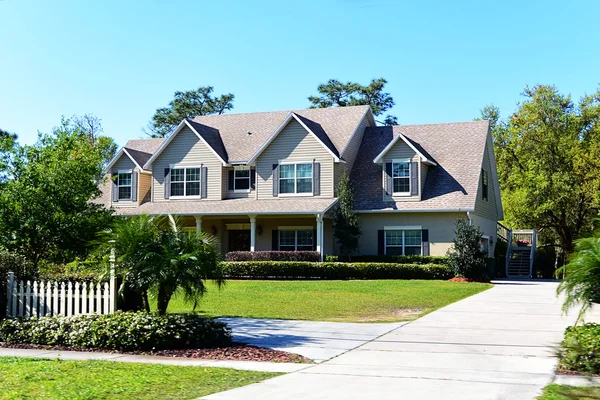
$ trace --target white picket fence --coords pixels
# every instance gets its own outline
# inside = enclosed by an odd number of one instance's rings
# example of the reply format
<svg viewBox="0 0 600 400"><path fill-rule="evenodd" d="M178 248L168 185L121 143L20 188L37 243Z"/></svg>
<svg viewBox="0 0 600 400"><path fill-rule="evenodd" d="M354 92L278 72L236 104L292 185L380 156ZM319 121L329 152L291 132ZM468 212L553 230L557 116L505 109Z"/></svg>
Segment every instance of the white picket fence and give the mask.
<svg viewBox="0 0 600 400"><path fill-rule="evenodd" d="M113 313L116 309L116 279L111 276L110 283L96 284L91 283L42 281L17 281L13 273L9 271L7 286L7 317L23 317L27 318L59 315L68 316L93 313L104 314Z"/></svg>

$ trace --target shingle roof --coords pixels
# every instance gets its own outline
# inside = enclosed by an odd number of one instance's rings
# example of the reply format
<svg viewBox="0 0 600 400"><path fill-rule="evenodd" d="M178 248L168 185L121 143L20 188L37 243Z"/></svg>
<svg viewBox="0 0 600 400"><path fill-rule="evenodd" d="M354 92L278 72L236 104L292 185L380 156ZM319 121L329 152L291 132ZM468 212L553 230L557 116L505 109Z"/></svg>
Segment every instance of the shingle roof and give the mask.
<svg viewBox="0 0 600 400"><path fill-rule="evenodd" d="M262 200L258 201L252 198L245 198L243 199L231 199L212 201L192 201L188 200L182 201L154 202L145 203L138 207L126 208L126 207L114 209L117 215L134 215L143 214L158 215L171 214L176 215L180 214L187 215L218 215L237 214L241 215L254 214L272 214L276 213L297 214L312 214L324 212L332 206L338 199L332 198L308 198L298 202L297 199L284 199Z"/></svg>
<svg viewBox="0 0 600 400"><path fill-rule="evenodd" d="M166 140L163 138L158 138L156 139L147 139L129 140L125 146L128 152L135 160L139 165L143 167L144 165L152 155L162 144Z"/></svg>
<svg viewBox="0 0 600 400"><path fill-rule="evenodd" d="M379 127L367 128L355 163L351 175L351 180L357 189L355 205L357 210L422 210L445 209L474 209L478 185L488 131L488 121L474 121L470 122L418 125L403 125L391 127ZM382 194L382 165L373 164L373 160L400 132L419 148L427 152L438 165L429 167L422 195L422 202L384 202Z"/></svg>
<svg viewBox="0 0 600 400"><path fill-rule="evenodd" d="M200 116L193 119L194 122L204 127L209 127L218 132L228 157L224 159L230 162L247 161L258 149L275 131L292 111L299 116L302 120L321 140L335 154L339 155L344 148L369 107L365 106L296 110L267 112Z"/></svg>

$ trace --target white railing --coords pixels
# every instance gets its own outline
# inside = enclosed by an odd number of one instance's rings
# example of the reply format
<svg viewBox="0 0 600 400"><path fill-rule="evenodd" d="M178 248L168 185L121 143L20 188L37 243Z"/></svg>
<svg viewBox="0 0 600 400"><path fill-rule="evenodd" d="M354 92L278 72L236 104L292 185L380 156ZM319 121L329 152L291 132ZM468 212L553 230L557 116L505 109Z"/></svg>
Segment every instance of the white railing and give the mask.
<svg viewBox="0 0 600 400"><path fill-rule="evenodd" d="M532 237L530 253L530 277L534 278L533 277L533 267L534 263L535 253L537 249L537 230L533 229L532 233Z"/></svg>
<svg viewBox="0 0 600 400"><path fill-rule="evenodd" d="M27 318L59 315L68 316L93 313L104 314L113 313L116 309L116 279L112 275L109 283L100 284L72 282L36 281L17 281L13 273L9 271L7 285L7 317L23 317Z"/></svg>

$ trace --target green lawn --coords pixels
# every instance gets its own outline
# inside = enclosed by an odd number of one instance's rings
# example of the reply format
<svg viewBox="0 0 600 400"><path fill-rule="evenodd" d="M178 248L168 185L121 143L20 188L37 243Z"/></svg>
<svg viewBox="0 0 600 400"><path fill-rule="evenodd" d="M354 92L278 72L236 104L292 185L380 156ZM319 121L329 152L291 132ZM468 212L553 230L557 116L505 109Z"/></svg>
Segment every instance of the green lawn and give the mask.
<svg viewBox="0 0 600 400"><path fill-rule="evenodd" d="M538 400L571 400L600 399L600 387L579 387L567 386L555 384L551 384L544 388L543 396L538 397Z"/></svg>
<svg viewBox="0 0 600 400"><path fill-rule="evenodd" d="M241 281L232 280L227 282L224 289L220 291L213 285L209 285L208 292L202 300L197 310L206 315L217 317L241 317L335 321L374 322L410 320L456 301L488 289L492 285L475 283L462 283L442 281L389 280L311 281ZM176 296L171 301L168 312L191 312L192 306L183 302L182 296Z"/></svg>
<svg viewBox="0 0 600 400"><path fill-rule="evenodd" d="M276 376L281 374L217 368L192 367L95 361L69 361L22 358L0 357L0 399L178 399L192 399L252 383Z"/></svg>

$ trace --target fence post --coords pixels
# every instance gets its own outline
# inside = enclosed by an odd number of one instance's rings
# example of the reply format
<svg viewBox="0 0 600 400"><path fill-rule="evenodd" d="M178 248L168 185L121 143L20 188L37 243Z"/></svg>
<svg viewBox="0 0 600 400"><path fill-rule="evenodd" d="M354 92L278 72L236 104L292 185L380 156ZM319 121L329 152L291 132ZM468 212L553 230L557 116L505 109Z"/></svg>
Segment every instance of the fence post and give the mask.
<svg viewBox="0 0 600 400"><path fill-rule="evenodd" d="M14 272L8 272L7 292L6 293L7 297L6 314L7 317L11 316L15 316L11 314L12 305L12 301L14 301L13 296Z"/></svg>
<svg viewBox="0 0 600 400"><path fill-rule="evenodd" d="M115 270L115 250L116 249L112 248L110 254L110 269L109 296L109 308L108 313L113 313L116 311L117 297L117 288L116 290L117 282Z"/></svg>

